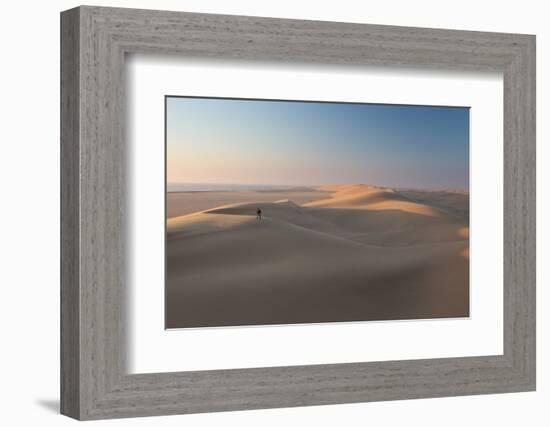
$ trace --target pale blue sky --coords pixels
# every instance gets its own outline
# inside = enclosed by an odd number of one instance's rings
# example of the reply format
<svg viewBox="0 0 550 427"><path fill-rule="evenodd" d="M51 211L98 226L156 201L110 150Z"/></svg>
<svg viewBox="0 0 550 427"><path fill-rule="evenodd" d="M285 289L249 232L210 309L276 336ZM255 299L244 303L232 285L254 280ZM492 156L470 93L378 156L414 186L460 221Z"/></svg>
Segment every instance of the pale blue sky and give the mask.
<svg viewBox="0 0 550 427"><path fill-rule="evenodd" d="M469 184L469 108L364 104L301 102L254 100L234 100L209 98L166 97L167 123L167 180L169 184L186 183L301 185L314 185L348 183L363 183L393 187L444 188L467 189Z"/></svg>

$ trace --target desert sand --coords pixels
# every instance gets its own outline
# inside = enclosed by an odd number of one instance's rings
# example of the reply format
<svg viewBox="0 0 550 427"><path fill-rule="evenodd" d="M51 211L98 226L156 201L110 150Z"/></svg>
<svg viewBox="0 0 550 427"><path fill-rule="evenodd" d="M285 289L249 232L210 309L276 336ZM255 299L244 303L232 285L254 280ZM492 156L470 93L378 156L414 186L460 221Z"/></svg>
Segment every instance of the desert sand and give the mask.
<svg viewBox="0 0 550 427"><path fill-rule="evenodd" d="M183 193L167 193L166 328L175 328L270 324L315 323L347 321L448 318L469 316L469 198L467 192L402 190L358 184L279 191L254 191ZM262 208L262 220L256 218L256 208Z"/></svg>

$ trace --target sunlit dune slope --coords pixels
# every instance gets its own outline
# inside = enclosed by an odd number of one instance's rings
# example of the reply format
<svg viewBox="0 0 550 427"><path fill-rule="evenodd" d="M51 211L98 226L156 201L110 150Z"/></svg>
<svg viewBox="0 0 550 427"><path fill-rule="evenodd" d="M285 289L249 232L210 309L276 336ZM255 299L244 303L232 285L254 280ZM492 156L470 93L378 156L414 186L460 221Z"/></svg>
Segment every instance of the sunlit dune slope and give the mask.
<svg viewBox="0 0 550 427"><path fill-rule="evenodd" d="M349 208L371 210L395 210L436 217L441 215L439 211L425 204L419 203L404 196L392 189L388 189L362 185L345 185L340 187L332 187L334 192L331 198L322 200L315 201L305 204L306 207L320 207Z"/></svg>
<svg viewBox="0 0 550 427"><path fill-rule="evenodd" d="M346 186L325 186L322 190L331 192L330 197L299 206L291 201L238 203L170 219L167 224L167 327L178 327L395 319L468 316L468 223L444 209L409 199L396 191L369 186L350 185ZM262 220L255 218L258 207L262 210Z"/></svg>

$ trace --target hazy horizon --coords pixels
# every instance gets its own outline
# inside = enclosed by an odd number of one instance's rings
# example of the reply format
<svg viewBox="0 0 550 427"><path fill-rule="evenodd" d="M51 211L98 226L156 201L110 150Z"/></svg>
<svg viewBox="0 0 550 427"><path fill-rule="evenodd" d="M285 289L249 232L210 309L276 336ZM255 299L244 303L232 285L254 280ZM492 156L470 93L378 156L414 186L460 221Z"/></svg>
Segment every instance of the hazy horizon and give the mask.
<svg viewBox="0 0 550 427"><path fill-rule="evenodd" d="M213 188L232 187L238 188L238 187L254 189L255 188L286 188L290 189L299 188L314 188L329 185L363 185L384 188L430 190L442 190L468 192L470 188L466 187L427 187L409 186L405 187L401 186L386 186L375 183L357 182L334 182L322 184L312 184L308 183L300 184L283 184L261 183L218 182L167 182L167 192L188 191L193 191L193 188L200 187L209 187ZM182 190L178 190L174 187L187 187L190 189ZM219 191L217 190L207 190L210 191Z"/></svg>
<svg viewBox="0 0 550 427"><path fill-rule="evenodd" d="M375 104L364 104L201 98L166 97L167 187L182 185L293 187L335 184L367 184L388 187L469 190L469 108Z"/></svg>

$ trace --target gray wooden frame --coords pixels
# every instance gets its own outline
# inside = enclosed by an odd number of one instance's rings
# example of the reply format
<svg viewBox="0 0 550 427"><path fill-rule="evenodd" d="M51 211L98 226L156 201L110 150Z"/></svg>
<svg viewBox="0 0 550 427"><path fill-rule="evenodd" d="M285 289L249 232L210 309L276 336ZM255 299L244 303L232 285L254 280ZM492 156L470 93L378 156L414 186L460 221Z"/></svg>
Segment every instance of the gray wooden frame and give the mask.
<svg viewBox="0 0 550 427"><path fill-rule="evenodd" d="M79 419L94 419L329 404L475 394L526 391L535 390L535 36L525 35L262 18L83 6L61 13L61 413ZM125 368L126 194L124 119L124 57L129 52L169 53L188 56L353 65L374 64L443 68L454 70L488 70L504 72L504 354L493 356L205 371L127 375Z"/></svg>

